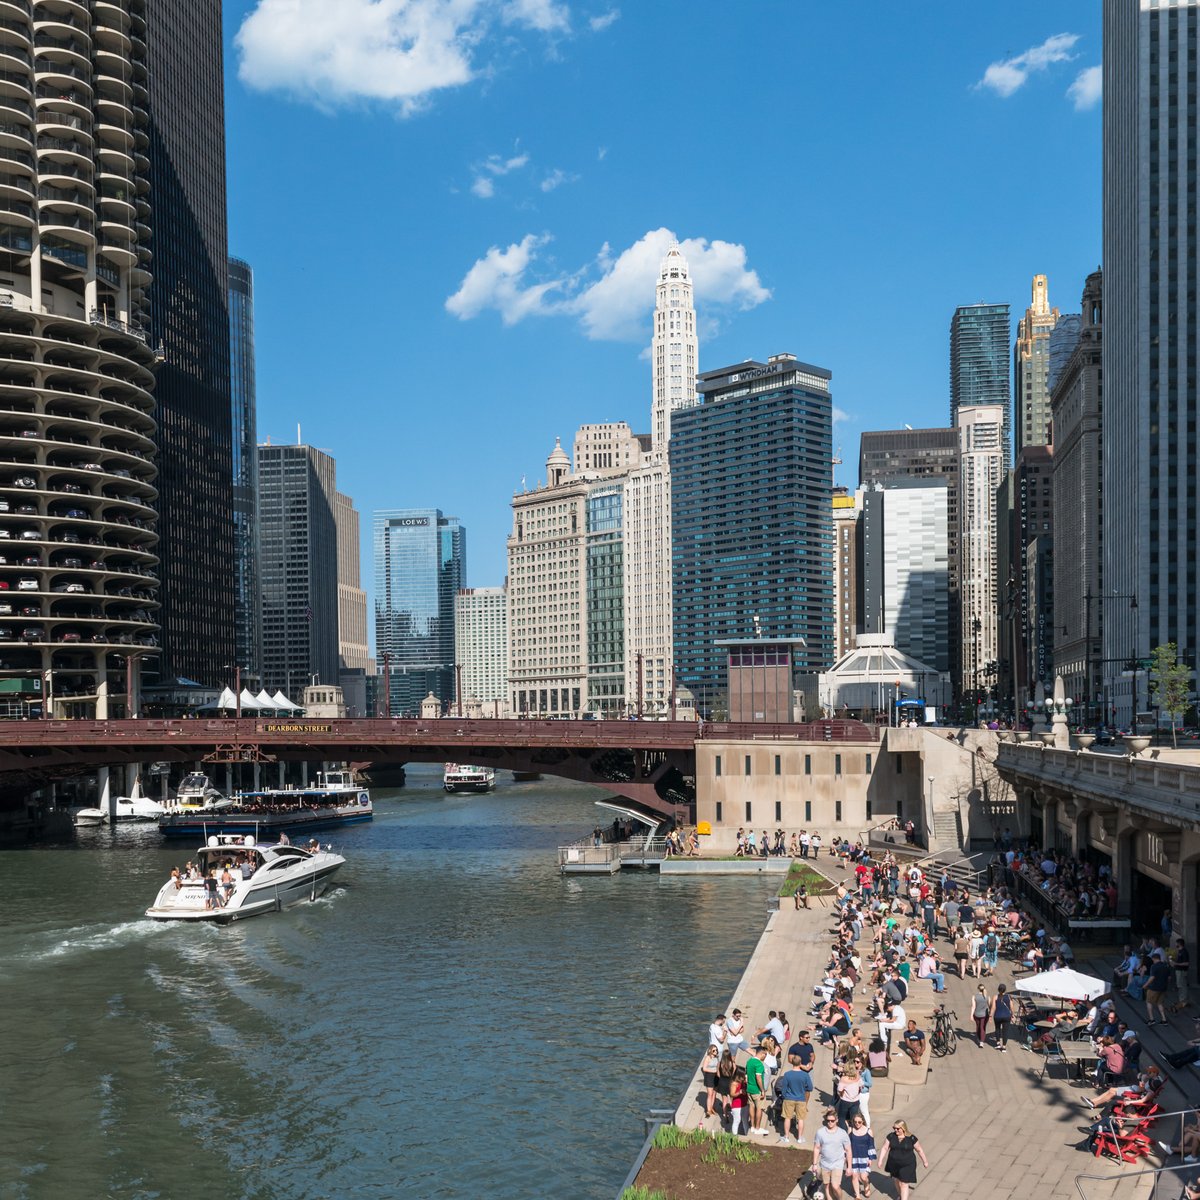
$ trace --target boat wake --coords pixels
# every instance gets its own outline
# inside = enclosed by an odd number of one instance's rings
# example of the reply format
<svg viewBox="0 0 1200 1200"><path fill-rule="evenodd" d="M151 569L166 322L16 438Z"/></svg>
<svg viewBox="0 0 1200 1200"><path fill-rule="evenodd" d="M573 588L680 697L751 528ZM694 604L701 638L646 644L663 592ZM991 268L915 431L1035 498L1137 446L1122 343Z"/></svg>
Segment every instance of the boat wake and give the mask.
<svg viewBox="0 0 1200 1200"><path fill-rule="evenodd" d="M138 941L159 932L159 928L155 922L144 919L110 926L81 926L62 931L57 931L47 936L54 939L51 944L39 946L35 943L24 953L17 953L17 959L32 963L55 960L74 955L84 955L102 951L106 951Z"/></svg>

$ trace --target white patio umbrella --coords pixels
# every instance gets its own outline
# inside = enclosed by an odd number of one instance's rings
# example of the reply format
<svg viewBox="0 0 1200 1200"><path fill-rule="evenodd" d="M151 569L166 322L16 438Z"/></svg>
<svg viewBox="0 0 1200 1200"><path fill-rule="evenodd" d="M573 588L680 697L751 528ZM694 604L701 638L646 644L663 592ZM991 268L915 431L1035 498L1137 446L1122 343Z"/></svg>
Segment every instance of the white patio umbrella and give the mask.
<svg viewBox="0 0 1200 1200"><path fill-rule="evenodd" d="M1092 1000L1111 992L1111 985L1100 979L1069 968L1063 969L1042 972L1016 982L1016 990L1069 1001Z"/></svg>

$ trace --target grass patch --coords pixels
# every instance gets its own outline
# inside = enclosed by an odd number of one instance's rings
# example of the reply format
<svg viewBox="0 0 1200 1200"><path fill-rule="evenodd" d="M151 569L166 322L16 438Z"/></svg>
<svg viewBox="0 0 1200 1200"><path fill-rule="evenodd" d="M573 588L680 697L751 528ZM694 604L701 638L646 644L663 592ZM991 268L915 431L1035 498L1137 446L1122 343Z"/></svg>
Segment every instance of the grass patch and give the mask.
<svg viewBox="0 0 1200 1200"><path fill-rule="evenodd" d="M702 1159L705 1163L716 1164L731 1159L737 1162L756 1162L764 1157L763 1152L751 1144L742 1141L733 1134L722 1132L711 1134L700 1128L686 1131L674 1125L662 1125L656 1130L652 1144L655 1149L681 1149L700 1146L705 1147Z"/></svg>
<svg viewBox="0 0 1200 1200"><path fill-rule="evenodd" d="M780 897L791 897L802 883L806 886L810 895L821 895L833 892L836 887L826 877L804 864L793 862L786 877L783 882L778 893Z"/></svg>
<svg viewBox="0 0 1200 1200"><path fill-rule="evenodd" d="M657 1129L654 1136L653 1147L660 1149L673 1149L699 1145L703 1144L708 1141L710 1136L703 1129L697 1129L686 1131L673 1124L663 1124Z"/></svg>
<svg viewBox="0 0 1200 1200"><path fill-rule="evenodd" d="M649 1189L635 1185L624 1190L621 1195L620 1200L671 1200L665 1191L657 1189Z"/></svg>

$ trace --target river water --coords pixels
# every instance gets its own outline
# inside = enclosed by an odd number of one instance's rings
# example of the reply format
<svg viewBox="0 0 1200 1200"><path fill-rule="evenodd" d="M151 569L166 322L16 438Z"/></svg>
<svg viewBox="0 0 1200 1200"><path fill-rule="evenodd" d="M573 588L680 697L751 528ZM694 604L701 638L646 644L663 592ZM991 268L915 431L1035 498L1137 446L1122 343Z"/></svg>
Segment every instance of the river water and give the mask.
<svg viewBox="0 0 1200 1200"><path fill-rule="evenodd" d="M405 790L377 791L374 823L322 835L349 859L334 888L316 903L222 928L151 922L142 916L172 865L182 865L192 847L165 843L153 827L85 830L74 845L4 852L0 863L0 1200L377 1197L613 1197L643 1137L640 1115L650 1107L674 1107L701 1051L709 1019L729 998L761 931L772 884L762 879L661 879L654 873L564 880L555 873L555 847L585 834L603 817L593 790L552 780L516 785L505 775L492 795L445 797L437 771L414 767Z"/></svg>

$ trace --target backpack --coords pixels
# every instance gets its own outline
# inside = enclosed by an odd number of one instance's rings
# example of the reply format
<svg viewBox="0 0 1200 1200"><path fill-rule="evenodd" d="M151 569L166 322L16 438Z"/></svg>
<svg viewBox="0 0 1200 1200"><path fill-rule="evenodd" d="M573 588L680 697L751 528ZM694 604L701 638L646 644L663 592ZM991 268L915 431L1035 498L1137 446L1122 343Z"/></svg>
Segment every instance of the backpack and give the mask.
<svg viewBox="0 0 1200 1200"><path fill-rule="evenodd" d="M999 948L999 939L994 932L988 934L985 939L985 949L989 954L997 952Z"/></svg>

